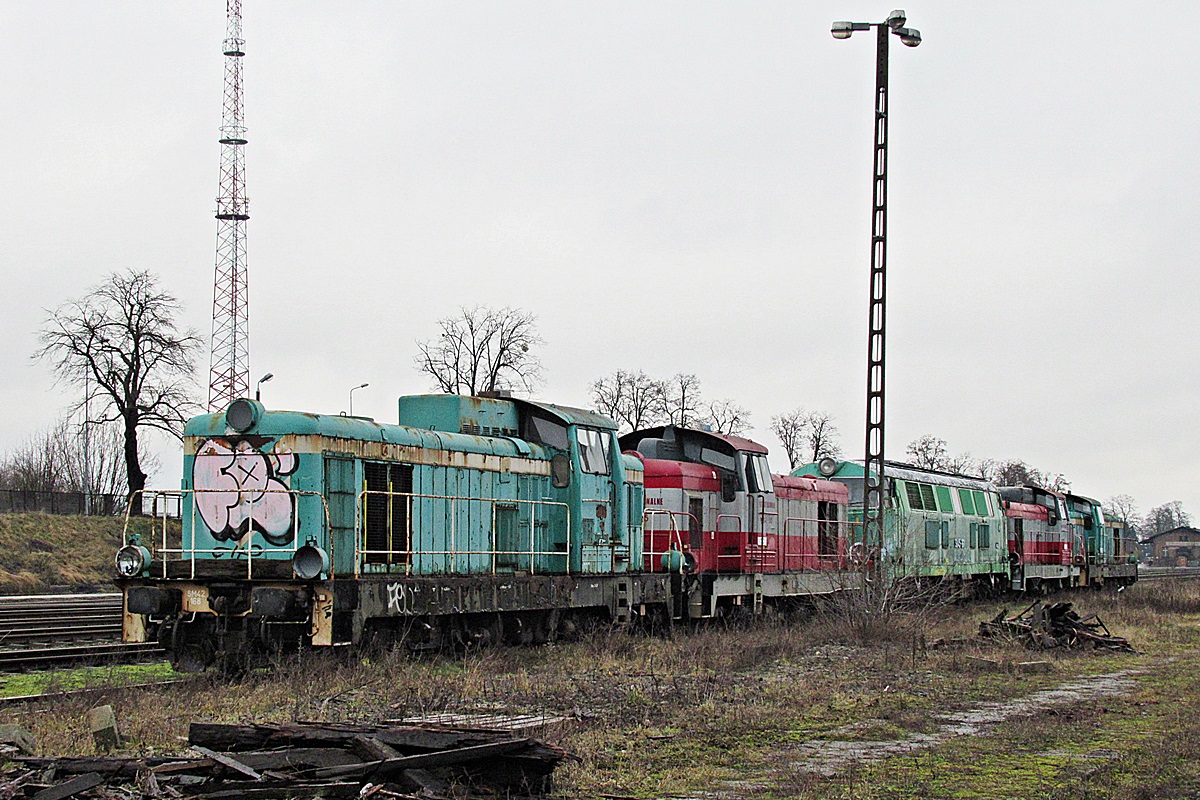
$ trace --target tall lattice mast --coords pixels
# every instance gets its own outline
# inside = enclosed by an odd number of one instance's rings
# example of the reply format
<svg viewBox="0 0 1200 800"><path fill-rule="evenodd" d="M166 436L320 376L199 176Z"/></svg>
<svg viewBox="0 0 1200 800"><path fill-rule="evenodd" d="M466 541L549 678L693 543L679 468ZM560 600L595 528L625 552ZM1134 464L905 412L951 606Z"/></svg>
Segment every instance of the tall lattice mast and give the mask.
<svg viewBox="0 0 1200 800"><path fill-rule="evenodd" d="M241 34L241 0L227 0L227 28L222 50L225 56L223 118L220 134L221 153L220 184L215 217L218 221L210 365L209 411L220 411L236 398L249 396L248 280L246 252L246 223L249 218L244 166L244 147L247 142L243 116L242 59L244 55L244 41Z"/></svg>

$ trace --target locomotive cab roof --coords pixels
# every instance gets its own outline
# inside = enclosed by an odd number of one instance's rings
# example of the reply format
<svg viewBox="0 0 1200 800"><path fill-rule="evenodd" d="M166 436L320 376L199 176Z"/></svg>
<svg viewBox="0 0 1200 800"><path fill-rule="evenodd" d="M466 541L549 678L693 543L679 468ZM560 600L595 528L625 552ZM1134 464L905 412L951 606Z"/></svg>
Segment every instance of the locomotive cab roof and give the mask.
<svg viewBox="0 0 1200 800"><path fill-rule="evenodd" d="M743 452L765 455L768 451L766 447L751 440L740 437L671 425L666 425L631 432L619 438L621 450L634 451L649 459L695 462L727 470L736 470L736 453Z"/></svg>

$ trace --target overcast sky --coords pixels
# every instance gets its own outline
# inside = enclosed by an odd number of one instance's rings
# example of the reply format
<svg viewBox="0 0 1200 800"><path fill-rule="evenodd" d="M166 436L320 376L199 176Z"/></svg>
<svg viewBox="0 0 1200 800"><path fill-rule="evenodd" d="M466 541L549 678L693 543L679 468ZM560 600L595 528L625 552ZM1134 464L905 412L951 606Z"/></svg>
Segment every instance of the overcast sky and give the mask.
<svg viewBox="0 0 1200 800"><path fill-rule="evenodd" d="M778 472L788 463L768 429L770 416L801 406L833 413L847 454L862 458L874 64L874 38L831 39L833 19L882 20L891 6L865 2L323 2L244 0L252 373L276 375L263 389L269 407L339 413L356 384L355 411L394 422L397 396L431 388L413 366L415 343L461 305L517 306L537 315L547 380L537 396L549 402L589 406L588 383L619 368L698 375L707 399L729 398L746 406ZM1199 516L1200 269L1199 69L1189 3L945 2L906 8L925 41L917 50L892 42L891 73L887 455L902 459L906 443L928 432L977 457L1014 458L1068 476L1077 492L1102 498L1128 492L1143 510L1177 498ZM210 336L223 68L224 2L6 2L1 6L4 131L3 260L0 451L56 420L71 401L46 366L30 360L45 313L120 268L152 269L185 304L186 323ZM157 486L178 485L177 449L163 444Z"/></svg>

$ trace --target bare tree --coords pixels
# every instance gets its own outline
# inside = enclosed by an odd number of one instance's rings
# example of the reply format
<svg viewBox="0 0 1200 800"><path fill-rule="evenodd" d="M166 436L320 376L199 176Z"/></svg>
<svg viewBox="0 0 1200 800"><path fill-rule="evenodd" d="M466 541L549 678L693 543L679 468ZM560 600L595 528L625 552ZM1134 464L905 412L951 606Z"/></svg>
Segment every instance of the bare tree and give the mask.
<svg viewBox="0 0 1200 800"><path fill-rule="evenodd" d="M959 474L969 474L978 470L978 466L969 452L965 452L952 456L947 456L945 460L945 465L943 469L948 472Z"/></svg>
<svg viewBox="0 0 1200 800"><path fill-rule="evenodd" d="M705 421L717 432L729 435L739 435L745 432L750 426L749 418L751 413L742 406L729 399L725 399L711 403L707 407L707 417Z"/></svg>
<svg viewBox="0 0 1200 800"><path fill-rule="evenodd" d="M33 357L51 361L58 381L83 388L85 396L75 410L94 399L101 403L99 423L121 423L123 434L123 449L127 486L131 496L145 488L146 477L139 449L138 433L145 429L156 429L179 437L188 414L199 407L194 401L194 359L203 344L193 330L180 331L175 320L181 306L175 297L160 289L157 277L148 271L129 270L111 275L81 298L64 304L48 315L40 334L41 347Z"/></svg>
<svg viewBox="0 0 1200 800"><path fill-rule="evenodd" d="M836 440L839 431L833 423L832 415L827 412L811 412L807 418L807 439L811 456L810 462L815 462L827 457L836 458L840 456L842 451Z"/></svg>
<svg viewBox="0 0 1200 800"><path fill-rule="evenodd" d="M590 389L595 409L617 421L622 433L641 429L658 424L663 420L665 411L665 387L663 382L652 379L642 371L634 372L618 370L613 375L598 379L590 385Z"/></svg>
<svg viewBox="0 0 1200 800"><path fill-rule="evenodd" d="M1141 534L1144 537L1181 527L1185 527L1191 525L1191 517L1184 509L1181 501L1175 500L1153 508L1147 512Z"/></svg>
<svg viewBox="0 0 1200 800"><path fill-rule="evenodd" d="M1105 512L1122 521L1131 534L1139 530L1142 524L1141 518L1134 498L1127 494L1120 494L1110 498L1102 507Z"/></svg>
<svg viewBox="0 0 1200 800"><path fill-rule="evenodd" d="M808 412L801 407L790 412L772 417L770 428L783 445L792 470L804 463L815 462L826 457L837 457L841 455L841 449L836 441L837 429L833 422L832 415L826 412Z"/></svg>
<svg viewBox="0 0 1200 800"><path fill-rule="evenodd" d="M1028 484L1038 486L1056 491L1065 492L1070 490L1071 483L1063 474L1040 470L1031 466L1022 460L1014 459L1001 460L985 459L978 463L978 468L983 477L999 486L1019 486Z"/></svg>
<svg viewBox="0 0 1200 800"><path fill-rule="evenodd" d="M984 478L999 486L1019 486L1027 484L1036 484L1032 474L1037 472L1020 460L998 460L989 458L981 461L979 465L980 471Z"/></svg>
<svg viewBox="0 0 1200 800"><path fill-rule="evenodd" d="M807 412L802 408L798 408L790 412L771 417L770 430L780 441L789 460L790 469L794 469L804 463L804 455L805 435L807 427Z"/></svg>
<svg viewBox="0 0 1200 800"><path fill-rule="evenodd" d="M54 428L32 435L12 451L6 454L0 469L0 485L9 490L50 492L57 491L72 491L78 489L68 478L63 466L59 444L54 435ZM57 427L64 427L61 422Z"/></svg>
<svg viewBox="0 0 1200 800"><path fill-rule="evenodd" d="M948 462L947 444L945 440L929 434L925 434L909 443L906 450L912 464L922 469L941 470L946 469Z"/></svg>
<svg viewBox="0 0 1200 800"><path fill-rule="evenodd" d="M703 406L701 400L700 382L694 374L677 373L669 379L663 382L664 390L665 414L669 423L683 427L695 427L701 420Z"/></svg>
<svg viewBox="0 0 1200 800"><path fill-rule="evenodd" d="M437 339L417 342L419 353L415 360L417 368L432 377L436 388L446 393L476 395L482 392L517 389L531 390L541 382L541 364L532 350L543 341L536 332L534 315L518 309L477 306L471 308L461 307L457 315L438 320L441 332Z"/></svg>
<svg viewBox="0 0 1200 800"><path fill-rule="evenodd" d="M65 416L51 427L31 436L20 446L6 455L0 463L0 488L28 491L63 492L86 492L94 494L124 495L127 491L127 479L123 458L123 437L120 427L112 424L100 426L91 423L86 444L82 424L76 426ZM142 457L143 466L148 472L157 467L157 459L151 455Z"/></svg>

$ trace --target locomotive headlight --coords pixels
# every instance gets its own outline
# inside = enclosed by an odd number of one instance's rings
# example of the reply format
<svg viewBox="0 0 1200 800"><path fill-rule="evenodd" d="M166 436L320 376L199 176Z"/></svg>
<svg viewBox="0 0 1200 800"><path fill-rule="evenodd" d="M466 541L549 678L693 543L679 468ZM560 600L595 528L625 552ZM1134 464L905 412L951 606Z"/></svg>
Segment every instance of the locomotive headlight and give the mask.
<svg viewBox="0 0 1200 800"><path fill-rule="evenodd" d="M293 570L296 576L303 580L314 580L329 572L330 568L330 557L323 549L316 545L315 541L310 539L308 543L297 550L292 560Z"/></svg>
<svg viewBox="0 0 1200 800"><path fill-rule="evenodd" d="M256 424L264 411L262 403L241 398L232 402L226 411L225 416L226 423L236 431L244 433Z"/></svg>
<svg viewBox="0 0 1200 800"><path fill-rule="evenodd" d="M151 562L151 556L148 549L139 545L131 544L123 547L117 552L115 561L118 573L124 577L135 577L145 572Z"/></svg>

